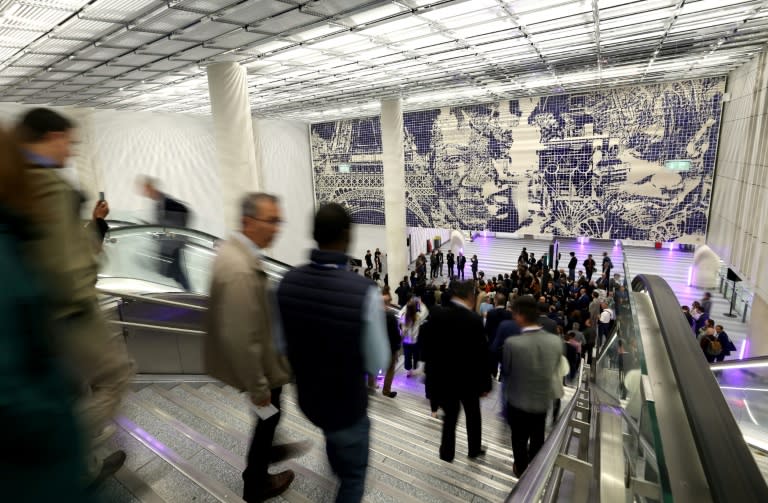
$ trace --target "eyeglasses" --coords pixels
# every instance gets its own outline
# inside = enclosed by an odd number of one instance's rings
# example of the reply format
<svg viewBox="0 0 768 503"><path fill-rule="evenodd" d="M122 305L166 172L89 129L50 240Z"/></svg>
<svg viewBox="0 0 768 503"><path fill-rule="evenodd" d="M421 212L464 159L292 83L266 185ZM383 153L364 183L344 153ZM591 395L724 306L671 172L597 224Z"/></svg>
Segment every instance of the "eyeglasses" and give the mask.
<svg viewBox="0 0 768 503"><path fill-rule="evenodd" d="M273 225L279 225L283 223L283 220L279 218L269 218L271 219L258 218L249 216L250 219L266 223Z"/></svg>

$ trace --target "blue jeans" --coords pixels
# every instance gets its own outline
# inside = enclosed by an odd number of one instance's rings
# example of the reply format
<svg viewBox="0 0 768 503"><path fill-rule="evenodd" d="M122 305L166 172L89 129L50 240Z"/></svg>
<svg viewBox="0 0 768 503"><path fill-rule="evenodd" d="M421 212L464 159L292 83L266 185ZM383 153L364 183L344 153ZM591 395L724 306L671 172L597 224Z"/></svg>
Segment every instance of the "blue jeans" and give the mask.
<svg viewBox="0 0 768 503"><path fill-rule="evenodd" d="M358 503L363 499L369 452L369 440L370 422L368 416L364 415L354 424L344 429L333 431L324 431L326 442L326 452L332 469L340 480L340 486L337 493L336 503Z"/></svg>

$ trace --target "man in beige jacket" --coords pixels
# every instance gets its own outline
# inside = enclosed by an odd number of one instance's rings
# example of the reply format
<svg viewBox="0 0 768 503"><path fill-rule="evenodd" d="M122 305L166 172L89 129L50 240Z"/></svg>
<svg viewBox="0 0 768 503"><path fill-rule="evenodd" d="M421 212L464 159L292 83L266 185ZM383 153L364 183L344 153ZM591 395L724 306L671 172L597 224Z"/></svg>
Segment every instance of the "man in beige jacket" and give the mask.
<svg viewBox="0 0 768 503"><path fill-rule="evenodd" d="M16 127L28 165L29 177L42 224L35 231L27 251L43 275L51 301L54 319L54 340L59 348L63 363L82 391L78 399L79 420L93 449L104 442L115 429L111 422L134 374L134 365L127 353L122 333L108 329L98 304L96 289L98 266L96 258L97 235L83 225L79 214L83 197L58 174L70 155L74 126L68 119L51 110L40 108L26 112ZM91 455L87 461L92 485L99 483L118 470L127 458L123 451L117 451L103 460Z"/></svg>
<svg viewBox="0 0 768 503"><path fill-rule="evenodd" d="M242 204L242 229L221 245L213 265L204 359L208 373L221 381L249 394L251 402L258 407L275 406L279 412L266 419L258 419L248 453L247 467L243 474L244 484L244 498L248 503L273 497L286 490L294 478L294 471L288 470L272 475L268 473L268 464L287 456L287 446L271 446L280 415L280 395L282 386L289 381L290 372L288 364L279 347L281 336L273 324L273 312L274 306L262 262L264 249L270 245L278 231L282 220L277 198L269 194L255 193L246 195Z"/></svg>

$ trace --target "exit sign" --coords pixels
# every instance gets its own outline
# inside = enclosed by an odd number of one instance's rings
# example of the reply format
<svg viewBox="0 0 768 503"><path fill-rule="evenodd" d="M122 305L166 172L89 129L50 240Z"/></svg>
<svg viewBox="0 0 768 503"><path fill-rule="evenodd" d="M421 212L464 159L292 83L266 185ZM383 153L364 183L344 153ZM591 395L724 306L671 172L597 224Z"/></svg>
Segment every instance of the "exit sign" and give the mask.
<svg viewBox="0 0 768 503"><path fill-rule="evenodd" d="M675 171L689 171L691 167L691 160L669 160L665 162L665 168Z"/></svg>
<svg viewBox="0 0 768 503"><path fill-rule="evenodd" d="M341 164L338 164L338 172L341 173L350 173L350 168L351 168L350 164L343 163L339 163Z"/></svg>

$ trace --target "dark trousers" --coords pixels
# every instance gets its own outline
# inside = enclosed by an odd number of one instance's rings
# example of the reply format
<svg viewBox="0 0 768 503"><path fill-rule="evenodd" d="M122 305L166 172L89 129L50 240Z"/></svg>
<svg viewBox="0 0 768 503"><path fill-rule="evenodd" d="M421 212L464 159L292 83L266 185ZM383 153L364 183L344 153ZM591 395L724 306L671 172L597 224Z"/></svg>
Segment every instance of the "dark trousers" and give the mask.
<svg viewBox="0 0 768 503"><path fill-rule="evenodd" d="M366 473L368 464L370 420L364 415L354 424L344 429L332 431L324 431L326 442L326 451L332 470L340 480L340 484L336 498L336 503L358 503L363 499Z"/></svg>
<svg viewBox="0 0 768 503"><path fill-rule="evenodd" d="M455 274L454 273L454 264L450 263L448 263L448 277L451 279L453 279Z"/></svg>
<svg viewBox="0 0 768 503"><path fill-rule="evenodd" d="M574 281L575 279L575 269L569 269L568 278L569 281Z"/></svg>
<svg viewBox="0 0 768 503"><path fill-rule="evenodd" d="M464 268L462 267L458 268L457 269L457 276L462 280L464 280L465 279L464 274Z"/></svg>
<svg viewBox="0 0 768 503"><path fill-rule="evenodd" d="M474 281L475 280L477 280L477 271L476 269L472 269L472 273Z"/></svg>
<svg viewBox="0 0 768 503"><path fill-rule="evenodd" d="M585 273L586 275L587 281L591 281L592 276L594 271L593 269L586 269Z"/></svg>
<svg viewBox="0 0 768 503"><path fill-rule="evenodd" d="M514 461L517 476L521 475L538 452L543 444L545 431L546 412L542 413L530 413L516 408L507 404L507 420L511 428L512 445Z"/></svg>
<svg viewBox="0 0 768 503"><path fill-rule="evenodd" d="M439 275L442 276L443 276L443 263L440 263L439 266Z"/></svg>
<svg viewBox="0 0 768 503"><path fill-rule="evenodd" d="M582 358L586 357L586 360L587 364L592 365L592 361L593 359L592 354L594 346L594 344L585 344L582 348Z"/></svg>
<svg viewBox="0 0 768 503"><path fill-rule="evenodd" d="M419 358L418 345L414 343L411 344L407 343L403 343L404 364L404 368L407 370L417 369L418 365Z"/></svg>
<svg viewBox="0 0 768 503"><path fill-rule="evenodd" d="M390 364L386 372L384 380L382 392L385 394L389 394L391 392L391 388L395 372L396 365L399 354L399 349L398 351L393 352L391 356Z"/></svg>
<svg viewBox="0 0 768 503"><path fill-rule="evenodd" d="M481 449L481 416L479 396L468 395L460 398L456 397L441 399L439 403L445 413L443 421L442 438L439 453L441 460L452 461L455 455L456 426L461 405L464 409L468 441L468 456L477 456Z"/></svg>
<svg viewBox="0 0 768 503"><path fill-rule="evenodd" d="M257 419L247 458L247 466L242 475L244 482L244 500L249 501L260 501L263 492L267 487L269 477L268 470L272 444L281 413L280 412L265 420ZM280 411L280 396L282 387L271 389L271 403Z"/></svg>

